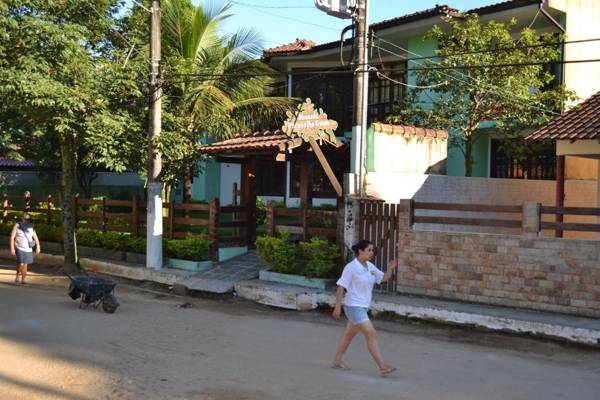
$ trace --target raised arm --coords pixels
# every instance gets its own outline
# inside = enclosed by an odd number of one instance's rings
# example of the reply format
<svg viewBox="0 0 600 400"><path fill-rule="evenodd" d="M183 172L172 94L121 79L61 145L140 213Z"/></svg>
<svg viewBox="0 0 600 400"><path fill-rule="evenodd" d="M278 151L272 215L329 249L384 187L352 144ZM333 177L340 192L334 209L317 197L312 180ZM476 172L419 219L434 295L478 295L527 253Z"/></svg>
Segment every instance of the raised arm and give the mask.
<svg viewBox="0 0 600 400"><path fill-rule="evenodd" d="M394 272L397 267L398 263L396 259L392 260L388 263L387 269L381 281L382 282L386 282L392 277Z"/></svg>

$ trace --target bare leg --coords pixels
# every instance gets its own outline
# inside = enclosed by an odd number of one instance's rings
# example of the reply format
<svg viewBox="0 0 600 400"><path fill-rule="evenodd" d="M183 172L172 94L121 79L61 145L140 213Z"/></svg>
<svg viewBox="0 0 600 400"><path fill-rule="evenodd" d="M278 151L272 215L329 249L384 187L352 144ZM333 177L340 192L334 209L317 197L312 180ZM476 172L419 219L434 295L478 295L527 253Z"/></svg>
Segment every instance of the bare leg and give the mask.
<svg viewBox="0 0 600 400"><path fill-rule="evenodd" d="M17 262L16 269L15 283L18 283L19 281L19 275L21 271L21 264Z"/></svg>
<svg viewBox="0 0 600 400"><path fill-rule="evenodd" d="M385 363L381 355L376 337L376 331L370 320L365 322L357 325L362 333L363 333L367 342L367 346L370 353L373 358L377 364L380 370L380 374L386 374L394 371L396 368Z"/></svg>
<svg viewBox="0 0 600 400"><path fill-rule="evenodd" d="M338 367L347 368L347 365L343 363L343 356L348 348L351 342L356 335L359 331L359 327L348 320L345 331L339 342L336 352L333 365Z"/></svg>
<svg viewBox="0 0 600 400"><path fill-rule="evenodd" d="M24 285L27 274L27 269L28 265L26 264L21 264L22 268L21 269L21 283Z"/></svg>

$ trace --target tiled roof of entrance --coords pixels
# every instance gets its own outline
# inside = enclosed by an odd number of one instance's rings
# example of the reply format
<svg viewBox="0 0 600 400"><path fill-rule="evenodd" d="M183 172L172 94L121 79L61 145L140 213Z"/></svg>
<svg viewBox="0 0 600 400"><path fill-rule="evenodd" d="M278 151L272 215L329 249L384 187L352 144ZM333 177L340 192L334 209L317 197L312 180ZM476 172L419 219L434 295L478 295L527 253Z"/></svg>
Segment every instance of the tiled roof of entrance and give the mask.
<svg viewBox="0 0 600 400"><path fill-rule="evenodd" d="M372 123L375 132L379 132L391 134L397 134L407 136L414 136L427 137L441 139L447 139L448 135L447 131L443 130L427 128L423 128L411 126L403 125L397 125L378 123Z"/></svg>
<svg viewBox="0 0 600 400"><path fill-rule="evenodd" d="M581 140L600 139L600 91L586 100L557 118L545 126L534 132L525 139L528 141L543 141L566 140Z"/></svg>
<svg viewBox="0 0 600 400"><path fill-rule="evenodd" d="M200 147L198 151L204 154L241 154L259 152L283 152L301 146L303 142L301 138L291 138L284 132L280 130L274 131L266 131L249 133L208 145Z"/></svg>

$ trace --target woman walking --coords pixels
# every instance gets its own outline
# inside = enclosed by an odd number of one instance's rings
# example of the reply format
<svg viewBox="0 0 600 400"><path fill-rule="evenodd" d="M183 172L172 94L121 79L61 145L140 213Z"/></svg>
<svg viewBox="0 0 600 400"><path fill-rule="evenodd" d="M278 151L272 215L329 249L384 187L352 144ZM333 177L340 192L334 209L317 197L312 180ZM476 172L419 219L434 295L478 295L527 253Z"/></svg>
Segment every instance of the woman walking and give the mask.
<svg viewBox="0 0 600 400"><path fill-rule="evenodd" d="M341 315L342 299L344 297L344 312L348 320L345 331L338 345L334 360L333 367L341 369L349 369L348 365L344 363L343 356L351 342L358 332L362 332L366 339L369 352L377 364L381 375L386 375L397 370L396 367L386 364L381 355L376 337L376 331L367 314L371 302L373 286L389 280L397 266L397 261L393 260L388 263L387 270L385 274L370 262L374 253L374 249L372 243L366 240L362 240L352 247L356 257L344 267L341 278L337 281L336 304L332 314L335 319L339 319Z"/></svg>
<svg viewBox="0 0 600 400"><path fill-rule="evenodd" d="M33 263L33 252L39 254L41 250L40 243L29 214L25 212L20 222L15 224L11 232L10 239L10 250L12 255L16 256L17 264L15 282L17 284L25 284L26 280L28 264ZM19 274L21 278L19 282Z"/></svg>

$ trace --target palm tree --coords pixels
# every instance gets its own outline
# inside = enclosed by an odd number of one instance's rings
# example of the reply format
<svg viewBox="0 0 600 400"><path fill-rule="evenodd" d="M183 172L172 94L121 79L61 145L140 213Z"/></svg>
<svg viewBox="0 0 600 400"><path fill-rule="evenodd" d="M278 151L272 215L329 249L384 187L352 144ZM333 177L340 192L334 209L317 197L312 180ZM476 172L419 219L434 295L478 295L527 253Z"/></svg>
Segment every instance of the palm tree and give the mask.
<svg viewBox="0 0 600 400"><path fill-rule="evenodd" d="M230 3L217 7L193 6L189 0L165 0L163 4L164 16L163 38L166 60L165 75L172 77L166 86L168 100L174 112L185 125L185 135L188 141L187 149L180 162L184 181L184 202L191 200L191 181L196 172L195 167L198 159L196 149L202 135L215 139L227 138L246 131L278 126L287 110L298 102L294 99L268 96L268 91L275 81L266 74L274 71L257 59L261 53L260 38L254 30L240 30L231 36L220 36L219 27L229 16Z"/></svg>

